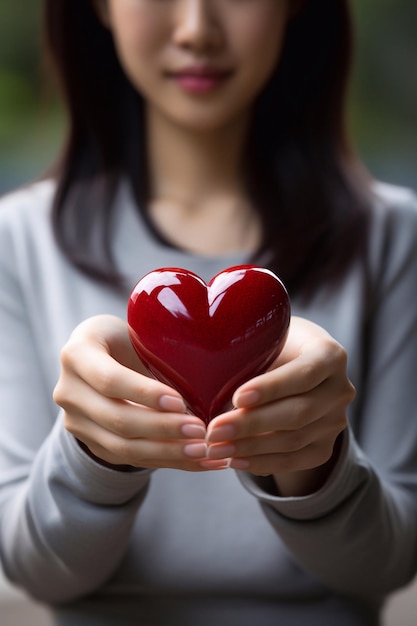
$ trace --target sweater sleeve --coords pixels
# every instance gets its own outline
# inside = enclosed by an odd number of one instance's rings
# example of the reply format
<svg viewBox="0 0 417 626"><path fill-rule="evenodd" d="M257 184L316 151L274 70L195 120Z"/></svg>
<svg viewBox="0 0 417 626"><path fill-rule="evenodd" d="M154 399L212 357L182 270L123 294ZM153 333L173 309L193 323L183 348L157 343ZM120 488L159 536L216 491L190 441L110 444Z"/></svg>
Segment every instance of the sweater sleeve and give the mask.
<svg viewBox="0 0 417 626"><path fill-rule="evenodd" d="M375 233L371 252L373 271L372 303L365 331L364 358L366 366L362 380L356 381L358 396L352 407L351 426L345 431L339 460L327 482L318 492L299 498L281 498L276 496L267 479L240 473L242 483L260 502L267 517L298 562L308 571L329 587L344 593L378 597L399 588L411 580L417 568L417 353L417 213L415 200L409 196L396 207L375 215Z"/></svg>
<svg viewBox="0 0 417 626"><path fill-rule="evenodd" d="M27 309L19 273L19 259L14 246L10 225L0 220L0 548L3 568L10 580L41 601L53 603L70 600L95 589L112 574L125 553L132 525L148 487L150 471L122 473L98 465L82 451L72 436L64 429L61 417L51 398L51 391L42 373L42 364L37 352L31 313Z"/></svg>

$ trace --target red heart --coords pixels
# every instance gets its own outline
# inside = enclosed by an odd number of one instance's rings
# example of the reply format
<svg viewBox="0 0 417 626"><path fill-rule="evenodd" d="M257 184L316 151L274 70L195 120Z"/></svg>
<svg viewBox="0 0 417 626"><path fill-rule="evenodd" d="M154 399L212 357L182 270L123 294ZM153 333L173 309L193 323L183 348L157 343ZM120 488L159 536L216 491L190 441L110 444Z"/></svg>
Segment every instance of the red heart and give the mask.
<svg viewBox="0 0 417 626"><path fill-rule="evenodd" d="M233 393L244 382L267 369L283 348L288 331L290 316L290 301L284 285L270 270L250 265L243 265L227 269L218 274L207 284L197 275L184 269L164 268L150 272L139 281L130 294L127 313L130 338L138 355L147 368L155 377L176 389L183 397L190 411L206 423L230 407Z"/></svg>

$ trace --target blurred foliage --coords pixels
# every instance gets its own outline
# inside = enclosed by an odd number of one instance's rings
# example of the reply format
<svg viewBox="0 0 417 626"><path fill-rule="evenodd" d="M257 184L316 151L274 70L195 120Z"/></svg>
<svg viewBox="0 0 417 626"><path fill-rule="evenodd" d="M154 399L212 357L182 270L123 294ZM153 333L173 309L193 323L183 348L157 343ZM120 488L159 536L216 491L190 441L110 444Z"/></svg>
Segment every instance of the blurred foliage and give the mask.
<svg viewBox="0 0 417 626"><path fill-rule="evenodd" d="M63 129L63 116L57 101L55 93L46 77L42 55L41 32L41 0L32 0L22 3L1 2L0 7L0 192L10 189L32 178L43 174L53 159L58 148Z"/></svg>
<svg viewBox="0 0 417 626"><path fill-rule="evenodd" d="M356 0L352 0L356 30L356 59L350 106L351 130L358 149L373 174L392 182L404 183L417 189L417 14L415 0Z"/></svg>
<svg viewBox="0 0 417 626"><path fill-rule="evenodd" d="M414 0L352 0L357 31L357 49L349 112L349 122L356 147L370 170L377 177L417 188L417 13ZM42 61L40 15L42 0L13 2L3 1L0 5L0 191L6 190L42 173L57 153L63 133L63 118Z"/></svg>

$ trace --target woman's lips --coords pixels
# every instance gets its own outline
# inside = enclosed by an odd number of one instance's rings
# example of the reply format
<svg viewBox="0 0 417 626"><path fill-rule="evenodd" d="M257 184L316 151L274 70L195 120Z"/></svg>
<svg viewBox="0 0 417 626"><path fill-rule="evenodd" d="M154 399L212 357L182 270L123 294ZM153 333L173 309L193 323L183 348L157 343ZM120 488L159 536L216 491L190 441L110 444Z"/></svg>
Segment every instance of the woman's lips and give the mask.
<svg viewBox="0 0 417 626"><path fill-rule="evenodd" d="M206 68L203 69L193 68L186 69L177 71L169 72L168 77L176 82L183 90L191 93L202 94L207 93L216 89L226 82L226 80L230 78L232 72L227 70L218 70Z"/></svg>

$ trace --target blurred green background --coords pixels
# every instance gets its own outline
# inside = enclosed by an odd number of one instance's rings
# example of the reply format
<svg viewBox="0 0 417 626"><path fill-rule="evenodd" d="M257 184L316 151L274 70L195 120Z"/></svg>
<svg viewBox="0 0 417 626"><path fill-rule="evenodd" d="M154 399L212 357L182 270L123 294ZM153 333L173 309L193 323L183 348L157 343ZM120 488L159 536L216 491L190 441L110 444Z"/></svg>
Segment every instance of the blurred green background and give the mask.
<svg viewBox="0 0 417 626"><path fill-rule="evenodd" d="M357 28L357 44L356 61L350 100L350 124L356 146L368 168L374 176L390 182L407 185L417 190L417 21L416 0L352 0ZM57 151L63 134L64 120L52 86L46 76L42 60L40 38L40 12L41 0L15 2L2 1L0 5L0 194L44 173Z"/></svg>

